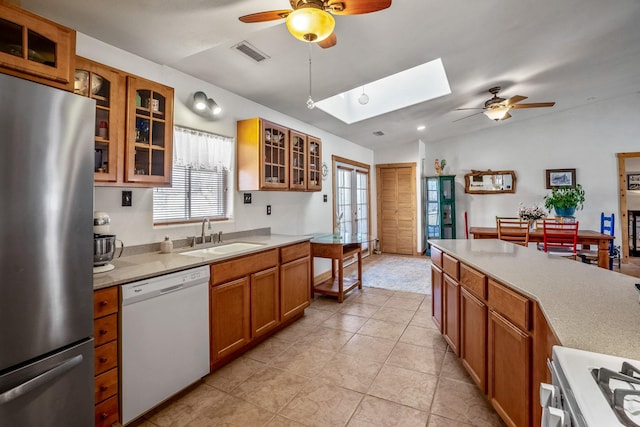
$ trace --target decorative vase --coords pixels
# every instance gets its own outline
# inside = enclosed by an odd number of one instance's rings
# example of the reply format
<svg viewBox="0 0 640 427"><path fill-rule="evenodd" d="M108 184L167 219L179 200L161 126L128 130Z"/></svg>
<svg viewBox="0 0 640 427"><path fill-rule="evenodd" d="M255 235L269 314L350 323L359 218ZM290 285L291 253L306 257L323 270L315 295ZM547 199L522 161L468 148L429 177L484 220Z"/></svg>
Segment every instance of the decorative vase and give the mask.
<svg viewBox="0 0 640 427"><path fill-rule="evenodd" d="M557 216L560 217L573 217L576 209L575 207L561 208L555 207L554 209Z"/></svg>
<svg viewBox="0 0 640 427"><path fill-rule="evenodd" d="M535 231L536 229L536 220L534 219L530 220L529 221L529 227L531 232Z"/></svg>

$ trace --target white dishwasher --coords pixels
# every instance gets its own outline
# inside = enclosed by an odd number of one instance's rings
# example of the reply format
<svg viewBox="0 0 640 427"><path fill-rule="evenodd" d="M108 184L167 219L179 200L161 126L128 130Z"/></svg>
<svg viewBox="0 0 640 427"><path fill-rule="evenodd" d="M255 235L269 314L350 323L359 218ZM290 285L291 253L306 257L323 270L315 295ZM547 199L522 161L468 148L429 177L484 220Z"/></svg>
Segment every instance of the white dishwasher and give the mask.
<svg viewBox="0 0 640 427"><path fill-rule="evenodd" d="M209 316L208 293L209 267L205 266L122 285L121 334L121 368L122 412L123 424L128 423L163 401L209 373Z"/></svg>

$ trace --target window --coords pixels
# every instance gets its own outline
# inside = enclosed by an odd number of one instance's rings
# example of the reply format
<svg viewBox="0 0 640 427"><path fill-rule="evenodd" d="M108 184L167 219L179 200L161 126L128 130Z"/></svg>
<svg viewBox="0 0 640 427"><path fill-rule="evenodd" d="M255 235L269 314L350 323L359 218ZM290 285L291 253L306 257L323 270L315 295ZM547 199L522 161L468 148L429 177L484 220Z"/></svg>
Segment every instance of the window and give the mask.
<svg viewBox="0 0 640 427"><path fill-rule="evenodd" d="M194 221L198 221L205 217L214 220L228 219L231 215L230 209L231 203L231 192L228 187L233 146L233 139L203 132L174 127L174 148L172 182L172 186L165 188L155 188L153 192L153 216L154 224L161 224Z"/></svg>

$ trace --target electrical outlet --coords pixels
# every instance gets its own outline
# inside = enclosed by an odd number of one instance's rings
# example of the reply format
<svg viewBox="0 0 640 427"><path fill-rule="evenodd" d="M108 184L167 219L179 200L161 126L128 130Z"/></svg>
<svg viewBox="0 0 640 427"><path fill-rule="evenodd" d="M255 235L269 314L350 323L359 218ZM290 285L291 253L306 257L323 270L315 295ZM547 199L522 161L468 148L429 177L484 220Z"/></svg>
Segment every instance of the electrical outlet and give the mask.
<svg viewBox="0 0 640 427"><path fill-rule="evenodd" d="M323 202L327 203L326 202L328 201L328 197L325 193L323 196Z"/></svg>
<svg viewBox="0 0 640 427"><path fill-rule="evenodd" d="M266 210L267 215L271 215L271 205L267 205Z"/></svg>
<svg viewBox="0 0 640 427"><path fill-rule="evenodd" d="M128 207L132 206L132 191L122 191L122 206L124 207Z"/></svg>
<svg viewBox="0 0 640 427"><path fill-rule="evenodd" d="M252 194L250 193L244 193L244 204L251 204L252 202Z"/></svg>

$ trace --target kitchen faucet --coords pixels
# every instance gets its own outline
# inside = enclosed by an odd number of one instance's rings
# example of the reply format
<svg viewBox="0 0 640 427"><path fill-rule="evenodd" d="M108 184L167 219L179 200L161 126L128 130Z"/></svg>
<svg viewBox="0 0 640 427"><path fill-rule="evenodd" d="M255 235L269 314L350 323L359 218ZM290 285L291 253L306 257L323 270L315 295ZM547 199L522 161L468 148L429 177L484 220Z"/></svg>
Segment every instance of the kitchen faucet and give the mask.
<svg viewBox="0 0 640 427"><path fill-rule="evenodd" d="M205 223L208 224L208 230L211 230L211 224L208 218L206 216L203 220L202 224L201 237L201 243L205 243L206 242L205 231Z"/></svg>

